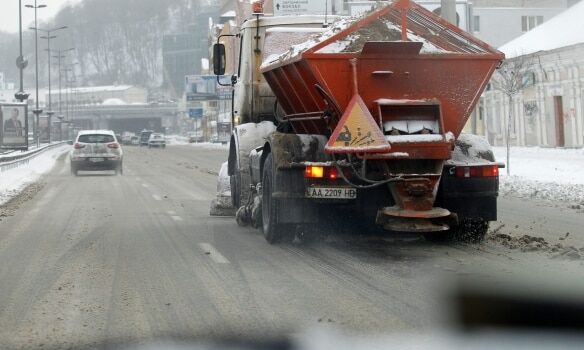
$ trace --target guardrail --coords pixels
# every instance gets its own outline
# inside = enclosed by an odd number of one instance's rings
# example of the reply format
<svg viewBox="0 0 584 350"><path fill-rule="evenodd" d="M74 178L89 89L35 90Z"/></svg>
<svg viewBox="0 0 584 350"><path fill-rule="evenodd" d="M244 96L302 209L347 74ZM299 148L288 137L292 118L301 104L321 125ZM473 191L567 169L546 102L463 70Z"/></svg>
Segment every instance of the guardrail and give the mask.
<svg viewBox="0 0 584 350"><path fill-rule="evenodd" d="M0 155L0 173L11 169L17 168L21 166L29 163L29 161L38 155L49 149L66 144L68 141L61 141L63 142L52 143L31 151L23 152L13 155L14 151L8 155Z"/></svg>

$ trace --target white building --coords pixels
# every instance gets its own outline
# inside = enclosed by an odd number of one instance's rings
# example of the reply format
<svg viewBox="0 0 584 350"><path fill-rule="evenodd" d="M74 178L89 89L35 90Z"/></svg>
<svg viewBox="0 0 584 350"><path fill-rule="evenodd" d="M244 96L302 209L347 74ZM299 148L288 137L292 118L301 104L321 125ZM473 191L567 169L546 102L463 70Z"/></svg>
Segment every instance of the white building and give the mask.
<svg viewBox="0 0 584 350"><path fill-rule="evenodd" d="M472 0L472 24L469 30L473 35L495 47L499 47L529 31L544 23L565 10L572 2L568 0Z"/></svg>
<svg viewBox="0 0 584 350"><path fill-rule="evenodd" d="M524 79L527 85L521 92L515 95L511 107L502 92L492 89L484 93L479 108L479 114L483 116L485 132L492 144L499 145L503 144L506 136L506 119L509 114L509 107L514 110L510 134L513 146L535 145L559 147L584 147L584 2L580 2L556 17L500 48L510 60L524 60L530 64Z"/></svg>

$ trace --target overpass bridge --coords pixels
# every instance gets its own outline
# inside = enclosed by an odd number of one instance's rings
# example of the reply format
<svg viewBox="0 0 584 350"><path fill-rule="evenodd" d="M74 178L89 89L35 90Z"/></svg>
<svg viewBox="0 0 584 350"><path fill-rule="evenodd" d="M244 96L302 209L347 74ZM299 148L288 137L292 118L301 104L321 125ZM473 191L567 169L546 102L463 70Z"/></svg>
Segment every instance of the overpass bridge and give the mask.
<svg viewBox="0 0 584 350"><path fill-rule="evenodd" d="M178 107L177 103L166 103L164 104L140 104L118 105L87 105L75 106L73 111L70 111L70 119L76 128L87 129L110 129L118 133L125 131L137 132L144 129L149 129L159 131L177 129L179 116Z"/></svg>

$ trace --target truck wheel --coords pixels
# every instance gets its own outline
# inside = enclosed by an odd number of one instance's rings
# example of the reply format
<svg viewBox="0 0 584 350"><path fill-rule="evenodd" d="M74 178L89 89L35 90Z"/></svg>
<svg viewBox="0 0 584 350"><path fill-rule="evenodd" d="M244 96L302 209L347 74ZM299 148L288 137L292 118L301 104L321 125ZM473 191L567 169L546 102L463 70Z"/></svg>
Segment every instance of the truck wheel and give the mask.
<svg viewBox="0 0 584 350"><path fill-rule="evenodd" d="M489 226L489 222L481 219L464 219L461 223L457 229L457 240L459 241L473 243L479 243L483 241L488 231Z"/></svg>
<svg viewBox="0 0 584 350"><path fill-rule="evenodd" d="M488 231L489 226L489 222L481 219L463 219L456 228L454 227L445 232L435 232L424 234L424 238L430 242L439 243L461 242L474 243L479 243L483 241Z"/></svg>
<svg viewBox="0 0 584 350"><path fill-rule="evenodd" d="M237 209L241 206L240 200L241 182L241 175L238 169L236 169L234 174L230 176L230 185L232 201L233 207Z"/></svg>
<svg viewBox="0 0 584 350"><path fill-rule="evenodd" d="M273 163L273 155L270 153L267 157L264 164L262 180L262 229L265 239L271 244L284 241L290 241L294 238L295 228L293 225L279 224L277 215L279 202L273 199L272 194L274 190L275 182L275 171Z"/></svg>

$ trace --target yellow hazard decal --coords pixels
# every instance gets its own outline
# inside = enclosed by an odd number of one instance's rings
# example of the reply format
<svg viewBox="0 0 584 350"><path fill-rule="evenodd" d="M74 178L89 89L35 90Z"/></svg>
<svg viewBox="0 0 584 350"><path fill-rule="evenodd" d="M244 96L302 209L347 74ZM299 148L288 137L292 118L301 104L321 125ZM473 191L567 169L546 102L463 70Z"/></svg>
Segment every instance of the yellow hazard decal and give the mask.
<svg viewBox="0 0 584 350"><path fill-rule="evenodd" d="M381 130L370 113L362 99L358 94L355 94L349 103L342 117L326 145L324 150L328 153L369 153L388 152L391 148L389 144L386 140Z"/></svg>

